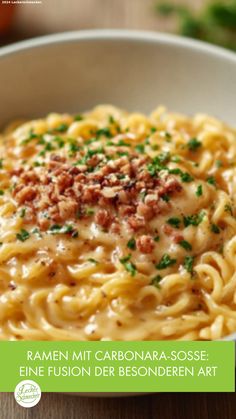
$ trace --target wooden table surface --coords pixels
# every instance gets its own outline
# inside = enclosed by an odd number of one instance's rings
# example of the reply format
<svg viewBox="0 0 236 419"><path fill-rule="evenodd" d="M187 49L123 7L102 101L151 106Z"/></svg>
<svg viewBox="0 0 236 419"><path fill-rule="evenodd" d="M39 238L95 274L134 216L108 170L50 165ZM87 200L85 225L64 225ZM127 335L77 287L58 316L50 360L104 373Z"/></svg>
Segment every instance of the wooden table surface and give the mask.
<svg viewBox="0 0 236 419"><path fill-rule="evenodd" d="M86 398L55 394L43 394L40 403L35 407L27 410L17 405L12 394L0 393L0 419L63 419L67 418L94 419L147 419L151 418L170 419L231 419L236 418L236 394L174 394L159 394L136 397L116 398ZM16 16L14 30L4 38L0 38L0 43L4 44L33 36L62 31L82 29L101 28L124 28L169 31L174 28L174 21L168 23L157 17L154 12L155 0L42 0L42 5L20 5ZM205 0L186 0L187 4L192 4L197 7L202 4Z"/></svg>
<svg viewBox="0 0 236 419"><path fill-rule="evenodd" d="M185 393L159 394L135 397L115 398L86 398L52 393L44 394L38 405L30 409L26 409L18 406L12 394L6 394L2 393L0 396L0 415L1 419L82 419L188 419L235 419L236 415L236 399L235 394L205 394L201 393L197 394Z"/></svg>

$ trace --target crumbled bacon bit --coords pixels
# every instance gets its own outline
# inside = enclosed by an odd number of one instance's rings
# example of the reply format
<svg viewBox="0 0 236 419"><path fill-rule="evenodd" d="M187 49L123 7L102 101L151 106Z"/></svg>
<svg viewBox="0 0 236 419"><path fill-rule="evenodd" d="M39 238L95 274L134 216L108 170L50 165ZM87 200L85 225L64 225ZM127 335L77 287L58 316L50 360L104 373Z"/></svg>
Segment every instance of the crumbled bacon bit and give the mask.
<svg viewBox="0 0 236 419"><path fill-rule="evenodd" d="M128 218L128 223L131 228L135 231L139 230L141 228L145 227L145 221L143 217L134 216L130 216L132 217Z"/></svg>
<svg viewBox="0 0 236 419"><path fill-rule="evenodd" d="M37 191L31 186L26 186L19 190L18 191L16 187L14 191L14 192L16 200L21 204L25 203L27 201L33 201L37 194Z"/></svg>
<svg viewBox="0 0 236 419"><path fill-rule="evenodd" d="M151 236L147 235L142 235L137 239L136 244L138 249L141 253L148 254L152 252L154 248L155 244L153 239Z"/></svg>
<svg viewBox="0 0 236 419"><path fill-rule="evenodd" d="M95 221L98 225L115 233L120 234L121 221L134 231L145 230L148 221L169 209L172 204L161 199L164 195L170 195L181 191L182 187L178 180L171 174L165 173L161 175L151 176L146 165L152 160L147 156L141 156L133 150L129 151L129 156L124 156L113 159L106 159L105 155L95 154L83 162L86 152L81 150L81 165L77 155L74 161L56 154L51 155L49 161L45 161L45 165L40 167L20 168L12 171L16 177L17 187L11 192L18 203L31 210L27 223L33 213L37 223L42 230L46 230L54 222L63 222L69 220L78 220L78 212L81 218L88 218L87 208L91 208L95 213ZM143 249L144 253L149 251L152 245L148 236L140 236L139 247ZM127 151L127 147L117 146L113 152L122 151ZM46 212L48 216L44 217Z"/></svg>
<svg viewBox="0 0 236 419"><path fill-rule="evenodd" d="M58 203L58 208L60 219L63 221L74 218L78 210L78 204L71 199L66 200L68 201L62 201Z"/></svg>
<svg viewBox="0 0 236 419"><path fill-rule="evenodd" d="M104 228L107 228L111 224L112 218L111 214L106 210L102 209L98 211L95 216L95 222Z"/></svg>
<svg viewBox="0 0 236 419"><path fill-rule="evenodd" d="M140 202L138 205L137 210L138 215L139 215L145 218L147 221L152 219L153 218L154 212L152 207L144 203Z"/></svg>

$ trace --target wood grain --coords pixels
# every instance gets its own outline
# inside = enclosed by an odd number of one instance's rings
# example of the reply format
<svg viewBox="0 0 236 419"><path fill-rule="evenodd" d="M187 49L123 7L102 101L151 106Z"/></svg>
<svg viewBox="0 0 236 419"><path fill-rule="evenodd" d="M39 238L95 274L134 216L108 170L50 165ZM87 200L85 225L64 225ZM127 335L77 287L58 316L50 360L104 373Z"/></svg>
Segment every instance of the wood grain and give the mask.
<svg viewBox="0 0 236 419"><path fill-rule="evenodd" d="M236 419L236 394L159 394L128 398L110 398L102 399L77 397L57 394L43 394L40 403L34 408L28 410L18 406L12 394L0 393L0 419L7 419L107 419L193 419ZM62 31L95 28L124 28L169 31L174 29L175 25L174 20L169 23L157 17L153 11L155 0L43 0L42 5L20 6L16 18L14 31L6 38L1 40L2 44L33 36ZM197 7L202 4L204 0L188 0L187 3Z"/></svg>
<svg viewBox="0 0 236 419"><path fill-rule="evenodd" d="M0 396L0 401L1 419L97 419L183 419L235 419L236 415L236 398L235 394L205 394L201 393L191 394L180 394L176 393L168 394L158 394L146 396L118 398L87 398L63 395L53 393L43 394L40 403L35 407L28 410L17 405L12 394L2 394Z"/></svg>

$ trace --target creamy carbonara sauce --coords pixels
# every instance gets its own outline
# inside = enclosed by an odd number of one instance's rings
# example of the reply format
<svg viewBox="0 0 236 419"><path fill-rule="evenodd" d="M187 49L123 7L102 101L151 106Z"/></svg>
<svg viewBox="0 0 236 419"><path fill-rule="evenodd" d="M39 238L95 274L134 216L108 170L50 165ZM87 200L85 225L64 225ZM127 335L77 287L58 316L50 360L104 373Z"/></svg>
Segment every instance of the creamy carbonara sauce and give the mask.
<svg viewBox="0 0 236 419"><path fill-rule="evenodd" d="M161 106L148 117L138 113L127 113L111 106L99 106L91 111L80 115L50 114L46 118L27 122L15 122L7 128L0 138L0 340L148 340L175 339L202 340L217 339L236 331L236 230L235 207L236 179L236 132L220 121L200 113L192 118L168 112Z"/></svg>

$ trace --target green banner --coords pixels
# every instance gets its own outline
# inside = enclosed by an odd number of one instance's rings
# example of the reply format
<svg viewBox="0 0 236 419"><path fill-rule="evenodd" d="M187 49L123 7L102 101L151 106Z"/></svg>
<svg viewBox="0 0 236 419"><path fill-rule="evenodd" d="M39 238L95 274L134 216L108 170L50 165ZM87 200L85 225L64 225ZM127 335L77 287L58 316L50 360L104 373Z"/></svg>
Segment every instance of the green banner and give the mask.
<svg viewBox="0 0 236 419"><path fill-rule="evenodd" d="M42 392L233 392L235 384L235 349L234 342L185 342L181 341L119 342L110 341L98 342L9 342L1 341L0 346L0 392L12 392L18 383L24 380L34 380L40 387Z"/></svg>

